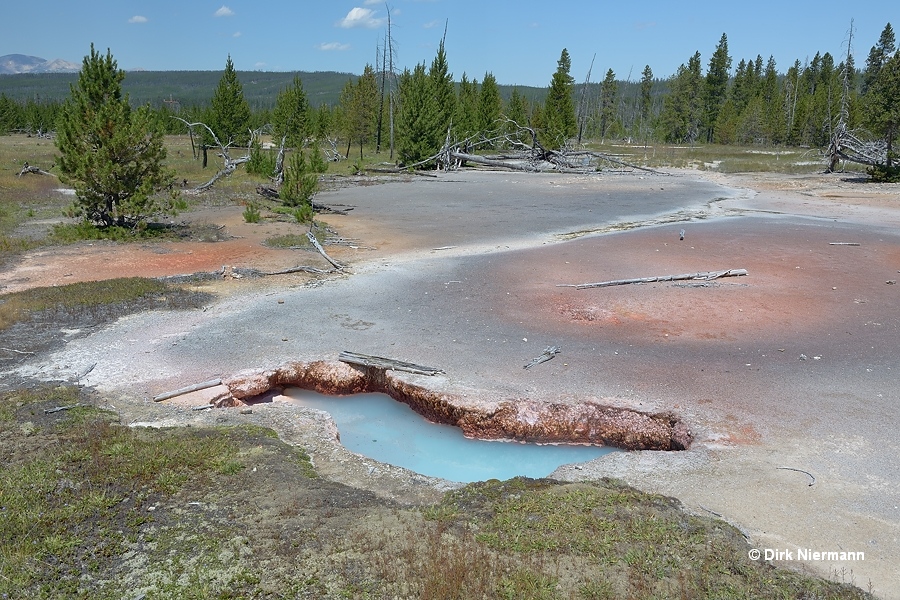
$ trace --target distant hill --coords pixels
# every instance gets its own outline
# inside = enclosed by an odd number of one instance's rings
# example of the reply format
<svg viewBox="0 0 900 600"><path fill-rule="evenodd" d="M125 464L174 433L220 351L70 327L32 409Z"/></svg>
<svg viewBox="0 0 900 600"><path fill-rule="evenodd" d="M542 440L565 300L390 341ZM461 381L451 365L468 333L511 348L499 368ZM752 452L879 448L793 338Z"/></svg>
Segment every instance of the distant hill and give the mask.
<svg viewBox="0 0 900 600"><path fill-rule="evenodd" d="M222 75L222 71L133 71L127 73L123 83L123 90L128 94L133 105L149 104L156 107L177 103L184 107L208 105ZM254 110L273 107L279 91L290 86L295 75L301 78L304 89L311 104L316 107L322 104L336 105L339 101L341 90L349 79L357 80L358 75L335 72L276 72L238 71L238 77L243 86L244 95ZM70 85L76 83L79 67L75 73L47 73L31 72L7 75L0 75L0 93L20 102L31 99L43 101L62 101L69 95ZM519 91L530 100L546 97L546 88L519 87ZM502 97L508 98L513 86L499 86Z"/></svg>
<svg viewBox="0 0 900 600"><path fill-rule="evenodd" d="M0 74L45 73L76 73L80 71L81 65L60 59L48 60L37 57L18 54L10 54L8 55L0 56Z"/></svg>

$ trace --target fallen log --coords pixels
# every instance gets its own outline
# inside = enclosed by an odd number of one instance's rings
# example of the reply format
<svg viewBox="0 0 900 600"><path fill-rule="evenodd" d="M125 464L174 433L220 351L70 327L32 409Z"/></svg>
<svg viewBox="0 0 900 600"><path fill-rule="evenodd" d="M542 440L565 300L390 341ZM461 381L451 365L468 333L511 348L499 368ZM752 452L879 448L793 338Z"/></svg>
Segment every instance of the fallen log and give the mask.
<svg viewBox="0 0 900 600"><path fill-rule="evenodd" d="M548 361L555 357L562 350L557 346L547 346L541 355L532 360L529 364L524 365L523 369L529 369L537 365Z"/></svg>
<svg viewBox="0 0 900 600"><path fill-rule="evenodd" d="M153 398L153 402L159 402L192 392L214 387L222 384L221 379L215 379L184 387L158 395Z"/></svg>
<svg viewBox="0 0 900 600"><path fill-rule="evenodd" d="M316 249L335 269L339 270L343 270L345 266L336 261L329 256L322 247L314 235L311 231L307 233L307 237L311 243Z"/></svg>
<svg viewBox="0 0 900 600"><path fill-rule="evenodd" d="M76 408L80 407L87 406L86 404L78 403L72 405L60 406L44 410L44 414L51 414L63 411L67 411Z"/></svg>
<svg viewBox="0 0 900 600"><path fill-rule="evenodd" d="M17 177L21 177L26 174L36 174L40 175L53 176L53 174L49 172L34 166L30 166L26 161L23 166Z"/></svg>
<svg viewBox="0 0 900 600"><path fill-rule="evenodd" d="M315 274L328 274L336 272L336 269L330 269L326 270L304 265L294 267L274 272L267 272L263 274L267 276L290 274L299 272L303 272Z"/></svg>
<svg viewBox="0 0 900 600"><path fill-rule="evenodd" d="M338 357L340 361L351 364L388 370L395 370L431 376L446 373L440 369L396 360L382 357L362 354L346 351L342 351Z"/></svg>
<svg viewBox="0 0 900 600"><path fill-rule="evenodd" d="M582 289L606 287L634 284L675 281L691 280L710 281L725 277L743 276L748 275L747 269L730 269L728 270L672 275L658 276L638 278L614 280L594 283L576 284L560 284L556 287L573 287L577 289Z"/></svg>

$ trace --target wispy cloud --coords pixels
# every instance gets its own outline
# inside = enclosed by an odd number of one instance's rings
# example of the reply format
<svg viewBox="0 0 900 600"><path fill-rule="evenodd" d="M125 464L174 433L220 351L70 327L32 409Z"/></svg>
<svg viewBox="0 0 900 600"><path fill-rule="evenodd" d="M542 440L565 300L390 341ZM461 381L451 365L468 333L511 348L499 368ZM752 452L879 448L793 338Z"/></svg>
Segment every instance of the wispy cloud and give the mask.
<svg viewBox="0 0 900 600"><path fill-rule="evenodd" d="M214 12L214 17L227 17L234 16L234 11L225 5L224 5Z"/></svg>
<svg viewBox="0 0 900 600"><path fill-rule="evenodd" d="M365 0L363 4L367 6L375 5L379 5L382 4L382 0Z"/></svg>
<svg viewBox="0 0 900 600"><path fill-rule="evenodd" d="M386 18L377 18L374 10L360 7L354 7L348 13L338 24L341 28L353 28L357 27L372 28L376 28L380 27L386 22Z"/></svg>
<svg viewBox="0 0 900 600"><path fill-rule="evenodd" d="M332 42L328 43L322 43L317 46L318 49L324 51L342 51L349 50L351 46L348 44L336 42Z"/></svg>
<svg viewBox="0 0 900 600"><path fill-rule="evenodd" d="M267 66L267 63L263 62L258 62L254 64L254 68L258 70L260 70Z"/></svg>
<svg viewBox="0 0 900 600"><path fill-rule="evenodd" d="M641 22L634 22L634 28L639 31L649 29L655 28L657 24L655 21L645 21Z"/></svg>
<svg viewBox="0 0 900 600"><path fill-rule="evenodd" d="M148 18L144 16L140 15L136 15L128 19L128 23L138 24L142 23L146 23L148 22Z"/></svg>
<svg viewBox="0 0 900 600"><path fill-rule="evenodd" d="M438 20L433 20L428 22L423 25L423 28L428 29L434 28L440 25L442 21Z"/></svg>
<svg viewBox="0 0 900 600"><path fill-rule="evenodd" d="M238 31L234 33L233 32L232 37L236 38L241 37L242 33L239 31Z"/></svg>

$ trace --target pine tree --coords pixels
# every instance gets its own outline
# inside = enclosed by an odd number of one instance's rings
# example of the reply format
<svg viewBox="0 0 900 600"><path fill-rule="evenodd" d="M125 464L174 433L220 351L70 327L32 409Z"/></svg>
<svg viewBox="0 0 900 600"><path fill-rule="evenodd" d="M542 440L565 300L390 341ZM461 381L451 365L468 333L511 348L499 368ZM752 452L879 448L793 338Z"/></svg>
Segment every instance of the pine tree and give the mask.
<svg viewBox="0 0 900 600"><path fill-rule="evenodd" d="M605 139L616 118L616 105L618 101L618 84L615 79L615 74L612 69L608 69L600 88L600 137Z"/></svg>
<svg viewBox="0 0 900 600"><path fill-rule="evenodd" d="M715 127L719 112L727 97L727 89L732 59L728 52L727 35L723 33L715 51L710 59L705 85L706 113L705 117L706 139L709 143L714 140Z"/></svg>
<svg viewBox="0 0 900 600"><path fill-rule="evenodd" d="M251 115L249 104L244 97L242 85L238 78L231 59L230 54L227 59L224 73L218 84L211 101L210 120L207 124L215 133L221 143L226 145L233 144L240 146L248 145L250 135L249 130Z"/></svg>
<svg viewBox="0 0 900 600"><path fill-rule="evenodd" d="M131 110L127 96L123 96L121 86L125 73L119 69L109 50L103 58L91 44L90 54L84 58L78 81L73 85L57 124L56 146L60 152L59 165L62 181L74 186L76 197L72 212L97 226L137 226L156 211L167 208L154 199L154 193L170 179L162 164L166 156L161 133L153 131L150 126L151 117L149 107Z"/></svg>
<svg viewBox="0 0 900 600"><path fill-rule="evenodd" d="M701 73L701 55L697 51L689 60L687 65L681 64L670 84L670 93L665 99L660 121L661 133L666 141L680 143L693 143L698 140L700 133L700 128L703 117L703 96L702 91L703 81Z"/></svg>
<svg viewBox="0 0 900 600"><path fill-rule="evenodd" d="M570 138L575 135L577 125L573 98L574 80L570 74L571 66L571 59L568 52L564 47L560 56L557 69L552 78L544 108L542 112L544 119L541 129L541 140L548 148L559 148L564 146Z"/></svg>
<svg viewBox="0 0 900 600"><path fill-rule="evenodd" d="M863 74L863 93L865 94L874 82L883 66L891 57L895 52L895 34L890 23L887 23L880 36L877 44L872 47L868 56L865 70Z"/></svg>
<svg viewBox="0 0 900 600"><path fill-rule="evenodd" d="M312 128L310 114L311 110L300 77L295 75L291 86L279 92L272 116L273 133L277 142L284 138L286 145L290 147L301 148L311 133Z"/></svg>
<svg viewBox="0 0 900 600"><path fill-rule="evenodd" d="M478 99L478 130L484 132L489 132L497 129L498 125L497 121L500 116L502 108L502 102L498 85L496 79L492 73L487 72L484 77Z"/></svg>
<svg viewBox="0 0 900 600"><path fill-rule="evenodd" d="M505 118L509 120L506 126L507 133L514 141L523 141L519 133L519 128L528 126L529 119L528 110L528 103L526 98L520 94L517 85L512 91L504 113Z"/></svg>
<svg viewBox="0 0 900 600"><path fill-rule="evenodd" d="M360 160L362 160L364 144L369 142L374 135L377 122L378 96L377 82L374 70L371 65L367 64L362 75L355 84L349 80L341 96L341 107L344 119L344 128L348 138L348 155L351 142L355 140L359 144L360 152Z"/></svg>
<svg viewBox="0 0 900 600"><path fill-rule="evenodd" d="M433 118L428 112L433 108L429 98L429 83L424 64L418 64L413 71L405 69L399 78L398 91L398 112L396 120L397 131L396 138L398 156L402 164L414 164L432 155L437 149L432 149L430 140Z"/></svg>
<svg viewBox="0 0 900 600"><path fill-rule="evenodd" d="M865 99L866 103L866 120L873 130L884 138L887 148L887 154L886 167L889 172L895 163L894 148L894 141L900 131L900 52L896 52L883 65L876 78L872 81Z"/></svg>
<svg viewBox="0 0 900 600"><path fill-rule="evenodd" d="M451 126L455 110L456 92L452 74L449 69L445 48L444 39L442 39L435 57L432 62L428 74L429 88L429 95L431 106L430 113L432 120L432 125L429 130L428 144L432 150L430 154L437 153L444 144L447 133Z"/></svg>
<svg viewBox="0 0 900 600"><path fill-rule="evenodd" d="M453 124L454 133L457 140L465 139L477 133L479 125L478 122L478 102L479 94L477 80L469 81L467 75L463 73L459 85L458 97L456 103L456 109Z"/></svg>

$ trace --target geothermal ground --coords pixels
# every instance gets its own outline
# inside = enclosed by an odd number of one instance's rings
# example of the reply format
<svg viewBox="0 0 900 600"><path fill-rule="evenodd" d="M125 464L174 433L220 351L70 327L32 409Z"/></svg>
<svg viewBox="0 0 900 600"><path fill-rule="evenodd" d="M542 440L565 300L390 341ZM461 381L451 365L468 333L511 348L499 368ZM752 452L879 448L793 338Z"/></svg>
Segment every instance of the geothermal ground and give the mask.
<svg viewBox="0 0 900 600"><path fill-rule="evenodd" d="M22 377L75 380L100 390L128 420L161 424L248 421L275 427L285 440L305 446L322 475L403 502L427 501L452 485L382 465L373 473L371 462L340 449L329 421L271 395L246 415L235 409L196 412L185 409L223 393L222 385L160 405L149 401L155 394L208 379L263 372L293 362L335 361L343 349L439 367L446 375L396 377L473 410L508 403L596 404L650 414L673 414L689 428L694 440L687 451L614 453L587 464L560 468L553 477L571 481L613 476L644 490L675 496L696 512L717 514L745 531L757 548L792 552L794 560L773 562L822 574L851 573L856 584L889 598L900 598L900 467L898 461L900 318L900 200L894 188L844 180L839 176L728 176L680 172L668 175L610 174L583 176L467 172L347 188L319 195L317 202L356 207L348 214L323 218L354 245L327 248L348 270L326 276L292 275L218 280L198 285L220 296L203 311L141 313L96 331L75 332L63 349L22 363L14 373ZM273 271L303 264L327 268L318 253L264 248L260 240L283 232L287 224L248 225L232 207L190 216L226 225L232 239L214 243L176 242L124 247L100 244L32 253L3 274L4 291L114 276L162 276L234 268ZM706 282L668 282L582 290L558 285L743 268L749 275ZM798 550L865 552L865 561L796 561ZM562 348L558 357L528 370L521 368L551 344Z"/></svg>

